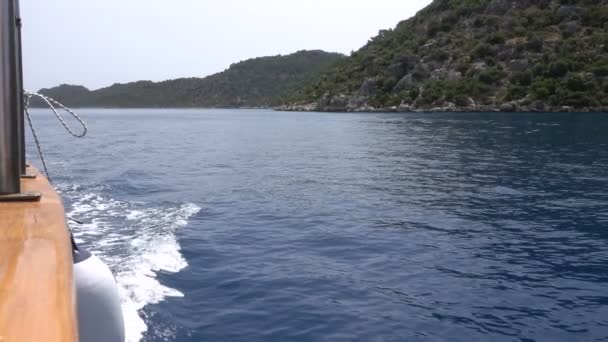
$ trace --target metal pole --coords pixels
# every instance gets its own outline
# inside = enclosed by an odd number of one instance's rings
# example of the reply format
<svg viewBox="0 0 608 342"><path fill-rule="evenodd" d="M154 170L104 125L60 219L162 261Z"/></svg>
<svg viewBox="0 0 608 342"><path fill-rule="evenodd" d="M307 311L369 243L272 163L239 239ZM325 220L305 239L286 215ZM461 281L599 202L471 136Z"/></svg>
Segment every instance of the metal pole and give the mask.
<svg viewBox="0 0 608 342"><path fill-rule="evenodd" d="M26 175L26 153L25 134L24 111L24 94L22 52L22 46L21 21L19 0L14 0L15 10L14 16L15 20L13 27L15 30L15 50L16 66L15 71L17 74L17 105L16 109L18 118L19 146L20 153L19 154L20 169L21 175Z"/></svg>
<svg viewBox="0 0 608 342"><path fill-rule="evenodd" d="M19 130L18 119L16 110L17 92L17 85L14 61L15 59L15 50L13 45L11 44L14 40L13 30L11 26L14 21L14 4L12 0L0 0L0 195L7 194L14 194L20 192L20 169L19 156L20 152L19 141Z"/></svg>

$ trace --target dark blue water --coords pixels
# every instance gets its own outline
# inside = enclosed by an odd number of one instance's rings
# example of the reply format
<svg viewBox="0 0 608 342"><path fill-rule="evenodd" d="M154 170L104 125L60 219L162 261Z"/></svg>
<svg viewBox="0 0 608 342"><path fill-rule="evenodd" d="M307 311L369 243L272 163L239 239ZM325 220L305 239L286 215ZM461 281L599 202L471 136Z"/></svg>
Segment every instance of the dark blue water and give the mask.
<svg viewBox="0 0 608 342"><path fill-rule="evenodd" d="M113 268L121 288L130 341L165 341L608 341L608 115L582 114L333 114L208 110L80 110L92 129L88 138L75 142L65 135L44 111L34 114L54 178L64 195L70 214L86 223L74 228L80 242L97 252Z"/></svg>

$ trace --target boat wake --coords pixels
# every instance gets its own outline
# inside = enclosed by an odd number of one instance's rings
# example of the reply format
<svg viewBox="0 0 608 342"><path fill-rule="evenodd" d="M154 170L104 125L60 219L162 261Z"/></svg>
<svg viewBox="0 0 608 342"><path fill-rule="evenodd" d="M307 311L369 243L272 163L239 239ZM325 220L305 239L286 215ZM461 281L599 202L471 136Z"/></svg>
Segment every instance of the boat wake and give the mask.
<svg viewBox="0 0 608 342"><path fill-rule="evenodd" d="M140 341L147 329L141 310L145 305L158 303L167 297L180 297L184 295L175 289L162 285L156 277L156 272L161 271L172 273L178 272L188 265L180 252L180 248L175 235L176 230L186 225L189 218L201 209L193 204L172 205L155 207L141 202L119 201L94 192L83 192L78 186L59 186L69 210L67 216L76 218L84 223L72 227L76 241L102 259L112 269L118 284L125 321L127 342Z"/></svg>

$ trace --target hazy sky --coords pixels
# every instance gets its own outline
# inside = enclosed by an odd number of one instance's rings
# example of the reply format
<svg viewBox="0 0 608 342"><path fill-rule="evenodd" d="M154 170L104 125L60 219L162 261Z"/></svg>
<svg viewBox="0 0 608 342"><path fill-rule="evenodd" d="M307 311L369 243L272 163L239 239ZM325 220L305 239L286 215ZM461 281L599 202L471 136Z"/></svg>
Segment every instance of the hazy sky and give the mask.
<svg viewBox="0 0 608 342"><path fill-rule="evenodd" d="M27 89L34 90L63 83L81 84L93 89L113 84L139 80L162 80L180 77L201 77L224 70L232 63L254 57L290 53L303 49L320 49L345 53L358 49L381 29L393 27L400 21L410 17L431 2L430 0L21 0L21 9L24 25L23 31L25 84Z"/></svg>

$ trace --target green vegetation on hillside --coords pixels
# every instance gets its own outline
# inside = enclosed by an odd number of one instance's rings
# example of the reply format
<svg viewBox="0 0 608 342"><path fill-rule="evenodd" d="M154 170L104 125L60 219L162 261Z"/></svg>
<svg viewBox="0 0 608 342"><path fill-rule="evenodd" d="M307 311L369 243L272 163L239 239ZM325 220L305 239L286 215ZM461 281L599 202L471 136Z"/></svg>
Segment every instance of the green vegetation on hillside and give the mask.
<svg viewBox="0 0 608 342"><path fill-rule="evenodd" d="M380 109L413 110L435 109L444 110L605 110L608 106L608 0L436 0L414 17L398 24L396 28L382 31L362 48L339 62L317 80L293 94L287 102L286 109L303 110L361 110Z"/></svg>
<svg viewBox="0 0 608 342"><path fill-rule="evenodd" d="M81 86L63 85L53 88L40 90L40 92L54 98L68 106L79 107L272 107L282 102L283 97L315 79L319 74L344 56L340 54L317 51L301 51L290 55L256 58L234 64L223 72L203 78L185 78L160 82L142 81L124 84L115 84L109 87L93 91ZM32 104L40 106L42 102L38 101Z"/></svg>

